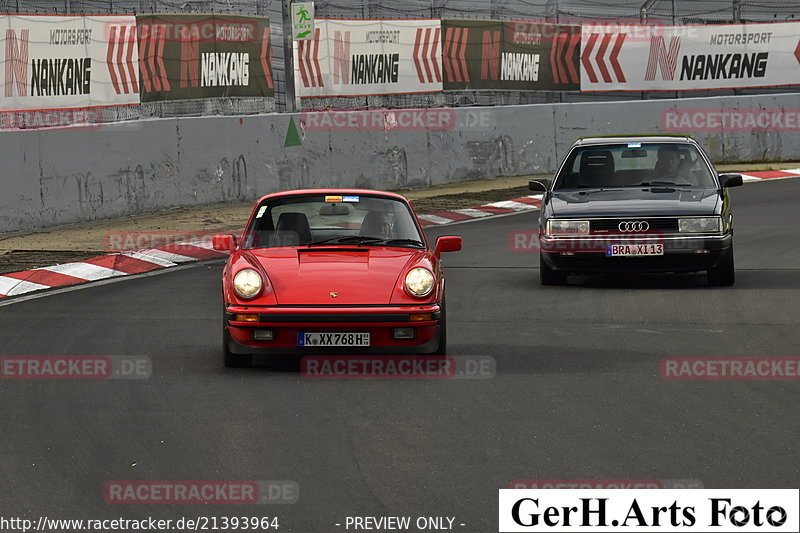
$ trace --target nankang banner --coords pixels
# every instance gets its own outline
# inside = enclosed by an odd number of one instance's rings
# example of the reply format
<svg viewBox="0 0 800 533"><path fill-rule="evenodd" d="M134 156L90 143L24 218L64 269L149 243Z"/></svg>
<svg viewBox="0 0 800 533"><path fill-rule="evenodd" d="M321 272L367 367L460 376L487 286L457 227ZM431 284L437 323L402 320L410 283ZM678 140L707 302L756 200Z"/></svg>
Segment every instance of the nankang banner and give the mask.
<svg viewBox="0 0 800 533"><path fill-rule="evenodd" d="M580 26L519 22L452 20L442 20L444 90L512 90L516 91L559 90L580 90L579 65L581 32Z"/></svg>
<svg viewBox="0 0 800 533"><path fill-rule="evenodd" d="M228 97L270 97L275 94L272 74L269 18L262 17L223 15L151 15L137 16L142 102L165 100Z"/></svg>
<svg viewBox="0 0 800 533"><path fill-rule="evenodd" d="M53 110L139 104L139 96L137 64L139 60L136 42L136 22L134 16L44 16L4 15L3 29L0 29L2 65L0 71L3 81L0 96L0 111Z"/></svg>
<svg viewBox="0 0 800 533"><path fill-rule="evenodd" d="M316 18L313 39L294 41L294 56L296 93L301 97L344 96L438 92L442 91L441 54L441 27L439 19L389 20L349 20Z"/></svg>
<svg viewBox="0 0 800 533"><path fill-rule="evenodd" d="M581 90L588 91L630 90L635 91L663 90L676 91L745 88L800 84L800 22L690 26L620 26L582 25Z"/></svg>

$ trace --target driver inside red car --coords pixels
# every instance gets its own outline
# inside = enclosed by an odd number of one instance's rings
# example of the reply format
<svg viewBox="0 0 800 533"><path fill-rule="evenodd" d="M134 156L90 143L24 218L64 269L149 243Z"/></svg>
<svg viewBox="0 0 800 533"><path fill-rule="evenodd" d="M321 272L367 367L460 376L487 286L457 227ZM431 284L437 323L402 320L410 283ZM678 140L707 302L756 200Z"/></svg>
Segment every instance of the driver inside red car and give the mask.
<svg viewBox="0 0 800 533"><path fill-rule="evenodd" d="M363 219L359 234L363 236L373 237L387 239L391 238L393 226L391 214L387 212L369 211Z"/></svg>

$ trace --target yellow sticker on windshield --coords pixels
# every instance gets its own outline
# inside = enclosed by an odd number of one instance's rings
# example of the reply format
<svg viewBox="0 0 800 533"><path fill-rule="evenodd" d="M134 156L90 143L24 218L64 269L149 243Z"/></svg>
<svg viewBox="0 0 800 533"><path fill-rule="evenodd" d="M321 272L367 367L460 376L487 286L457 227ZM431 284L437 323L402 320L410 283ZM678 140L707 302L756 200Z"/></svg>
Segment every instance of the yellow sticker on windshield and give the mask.
<svg viewBox="0 0 800 533"><path fill-rule="evenodd" d="M326 195L325 198L325 202L342 202L342 196Z"/></svg>

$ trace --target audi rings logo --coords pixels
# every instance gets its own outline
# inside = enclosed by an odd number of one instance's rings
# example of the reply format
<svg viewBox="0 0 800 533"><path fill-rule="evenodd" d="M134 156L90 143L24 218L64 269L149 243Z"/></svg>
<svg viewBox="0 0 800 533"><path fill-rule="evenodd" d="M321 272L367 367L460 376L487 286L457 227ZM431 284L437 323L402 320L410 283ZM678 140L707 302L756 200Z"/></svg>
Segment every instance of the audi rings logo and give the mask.
<svg viewBox="0 0 800 533"><path fill-rule="evenodd" d="M619 231L624 232L641 232L649 230L649 223L646 221L622 221L618 226Z"/></svg>

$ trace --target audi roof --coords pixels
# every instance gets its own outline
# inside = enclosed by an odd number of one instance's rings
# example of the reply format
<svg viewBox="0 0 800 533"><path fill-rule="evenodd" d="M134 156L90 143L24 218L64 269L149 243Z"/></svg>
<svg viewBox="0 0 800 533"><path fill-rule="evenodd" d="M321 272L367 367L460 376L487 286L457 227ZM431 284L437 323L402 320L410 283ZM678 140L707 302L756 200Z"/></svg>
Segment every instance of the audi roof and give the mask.
<svg viewBox="0 0 800 533"><path fill-rule="evenodd" d="M588 136L579 138L573 146L590 145L619 144L637 142L660 143L689 143L696 144L696 141L691 137L687 135L644 134L638 134L622 136L618 134L605 136Z"/></svg>

